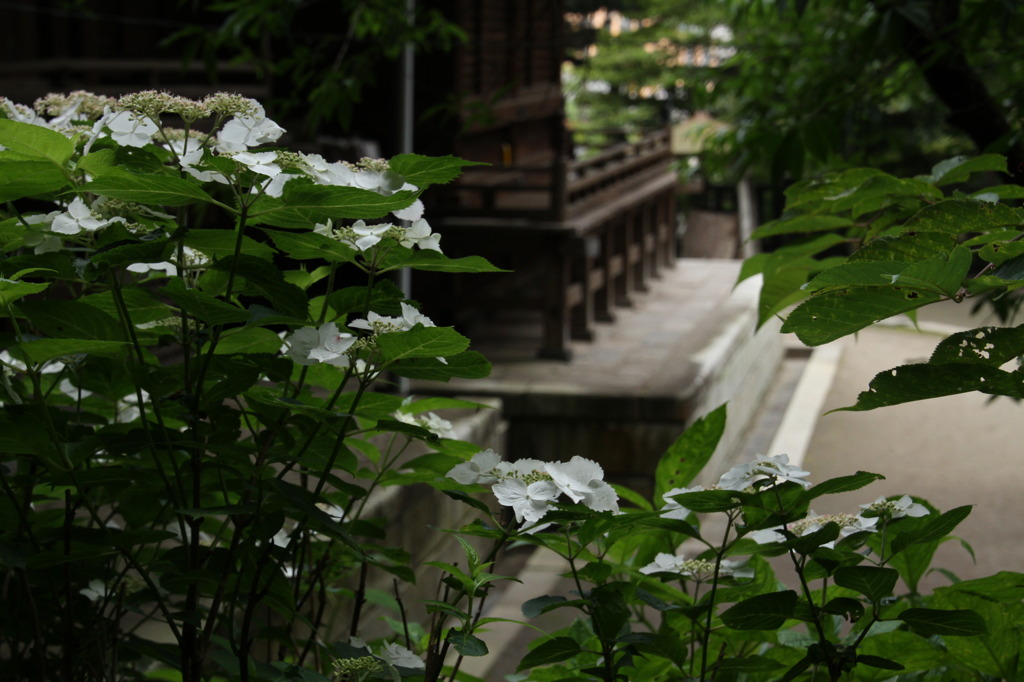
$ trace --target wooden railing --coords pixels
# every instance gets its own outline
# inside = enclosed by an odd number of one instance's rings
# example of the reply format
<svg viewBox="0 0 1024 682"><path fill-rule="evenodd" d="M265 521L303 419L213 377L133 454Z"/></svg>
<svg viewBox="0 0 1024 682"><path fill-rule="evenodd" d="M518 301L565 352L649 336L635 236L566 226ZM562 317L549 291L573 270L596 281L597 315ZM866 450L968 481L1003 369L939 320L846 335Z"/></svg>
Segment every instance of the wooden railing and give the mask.
<svg viewBox="0 0 1024 682"><path fill-rule="evenodd" d="M665 173L671 160L669 131L665 129L650 133L638 142L617 144L594 157L580 160L548 159L537 163L475 168L466 172L445 199L442 212L450 216L477 216L523 218L539 221L557 221L569 219L581 214L598 202L617 196Z"/></svg>
<svg viewBox="0 0 1024 682"><path fill-rule="evenodd" d="M593 339L593 323L614 321L614 308L630 304L632 296L663 268L673 266L676 255L675 198L678 184L671 162L668 130L651 133L638 142L615 145L593 158L527 166L492 167L468 172L448 196L452 203L430 211L445 216L435 224L455 250L484 255L513 273L487 278L474 276L473 283L449 298L465 309L493 309L524 304L542 313L543 338L539 352L542 357L565 359L571 358L570 340Z"/></svg>

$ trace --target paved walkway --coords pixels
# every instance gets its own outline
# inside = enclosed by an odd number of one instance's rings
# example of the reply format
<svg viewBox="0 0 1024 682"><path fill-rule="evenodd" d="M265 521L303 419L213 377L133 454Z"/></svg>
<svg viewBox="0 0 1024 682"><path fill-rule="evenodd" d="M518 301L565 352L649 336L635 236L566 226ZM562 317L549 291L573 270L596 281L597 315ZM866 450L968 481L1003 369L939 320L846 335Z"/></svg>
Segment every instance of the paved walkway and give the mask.
<svg viewBox="0 0 1024 682"><path fill-rule="evenodd" d="M921 311L920 330L915 330L908 321L879 325L816 351L804 375L804 389L790 407L791 424L780 430L778 449L802 458L814 481L863 470L879 473L887 478L859 491L826 498L814 509L819 513L850 511L880 495L909 494L921 496L943 511L962 505L974 505L972 513L956 532L972 545L976 561L956 542L941 547L932 566L948 569L961 578L980 577L1001 570L1024 571L1024 525L1019 516L1021 492L1024 482L1024 454L1020 447L1021 405L1004 398L993 400L981 394L956 395L863 412L825 412L852 404L877 373L904 364L928 360L938 341L953 332L995 322L969 316L968 304L948 304ZM935 573L929 584L944 585L947 578Z"/></svg>

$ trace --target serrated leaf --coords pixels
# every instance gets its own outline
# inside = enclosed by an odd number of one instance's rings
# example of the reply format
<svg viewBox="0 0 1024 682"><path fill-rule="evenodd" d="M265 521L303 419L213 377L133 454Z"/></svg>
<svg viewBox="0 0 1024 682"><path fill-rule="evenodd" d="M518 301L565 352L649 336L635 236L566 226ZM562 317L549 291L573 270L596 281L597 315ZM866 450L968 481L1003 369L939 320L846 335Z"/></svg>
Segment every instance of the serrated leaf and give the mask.
<svg viewBox="0 0 1024 682"><path fill-rule="evenodd" d="M469 340L450 327L424 327L420 326L407 331L380 334L377 338L378 346L386 362L393 362L407 358L432 358L458 354L466 350Z"/></svg>
<svg viewBox="0 0 1024 682"><path fill-rule="evenodd" d="M386 253L380 261L379 266L380 271L389 271L401 268L408 268L425 271L455 273L508 272L495 266L481 256L469 256L452 259L434 250L417 250L402 248L395 248Z"/></svg>
<svg viewBox="0 0 1024 682"><path fill-rule="evenodd" d="M461 174L463 168L468 166L487 165L479 162L468 161L454 156L432 157L413 154L400 154L391 158L389 162L389 168L400 175L409 183L421 189L425 188L433 184L444 184L453 180Z"/></svg>
<svg viewBox="0 0 1024 682"><path fill-rule="evenodd" d="M872 566L841 566L833 573L833 579L837 585L853 590L865 596L871 601L876 603L892 594L900 573L891 568Z"/></svg>
<svg viewBox="0 0 1024 682"><path fill-rule="evenodd" d="M159 206L183 206L201 202L222 205L205 192L196 182L188 179L169 175L156 176L152 175L140 176L128 174L121 174L96 179L81 187L80 191L89 192L99 195L131 202Z"/></svg>
<svg viewBox="0 0 1024 682"><path fill-rule="evenodd" d="M987 154L974 157L958 156L942 161L933 166L929 181L936 185L941 186L949 184L967 182L972 174L976 172L994 172L1006 174L1007 170L1006 157L996 154Z"/></svg>
<svg viewBox="0 0 1024 682"><path fill-rule="evenodd" d="M122 328L118 321L100 309L81 301L44 299L40 300L23 301L17 306L19 311L27 317L35 327L48 336L58 338L99 339L104 340L125 340Z"/></svg>
<svg viewBox="0 0 1024 682"><path fill-rule="evenodd" d="M949 610L918 608L911 608L900 613L897 618L906 623L917 632L925 636L939 635L944 636L967 636L982 635L989 632L984 620L977 612L970 610Z"/></svg>
<svg viewBox="0 0 1024 682"><path fill-rule="evenodd" d="M756 596L735 604L721 614L722 622L729 628L739 630L771 630L778 629L793 615L798 599L796 592L788 590Z"/></svg>
<svg viewBox="0 0 1024 682"><path fill-rule="evenodd" d="M75 144L61 133L45 127L8 119L0 119L0 145L16 152L45 159L57 167L63 167L74 152Z"/></svg>
<svg viewBox="0 0 1024 682"><path fill-rule="evenodd" d="M462 656L484 656L488 654L488 649L485 642L472 634L454 628L448 631L447 639Z"/></svg>
<svg viewBox="0 0 1024 682"><path fill-rule="evenodd" d="M33 361L39 363L62 357L77 355L96 355L108 357L118 357L129 348L128 342L97 340L65 339L40 339L38 340L22 342L19 347Z"/></svg>
<svg viewBox="0 0 1024 682"><path fill-rule="evenodd" d="M802 342L810 346L822 345L858 331L878 321L919 308L929 303L934 303L942 298L940 294L909 289L903 290L881 288L871 289L856 287L837 291L830 291L813 297L800 304L786 320L782 328L783 333L795 333Z"/></svg>
<svg viewBox="0 0 1024 682"><path fill-rule="evenodd" d="M970 514L972 507L968 504L945 512L938 517L930 521L923 527L912 533L901 533L894 538L892 544L892 553L897 553L911 545L941 541L950 533Z"/></svg>
<svg viewBox="0 0 1024 682"><path fill-rule="evenodd" d="M0 306L6 307L15 301L27 296L45 291L50 286L50 282L38 283L18 281L9 279L0 278Z"/></svg>
<svg viewBox="0 0 1024 682"><path fill-rule="evenodd" d="M838 409L844 411L863 411L920 400L977 391L994 395L1000 395L1017 398L1024 398L1024 376L982 365L961 363L921 364L900 366L877 374L869 385L869 390L860 393L854 405Z"/></svg>
<svg viewBox="0 0 1024 682"><path fill-rule="evenodd" d="M183 280L179 278L172 278L161 291L165 295L179 306L181 310L209 325L218 325L245 322L249 319L250 315L247 311L218 299L197 289L186 287Z"/></svg>
<svg viewBox="0 0 1024 682"><path fill-rule="evenodd" d="M49 161L31 158L12 152L0 152L0 202L12 201L26 197L40 196L57 192L71 185L71 182L59 168Z"/></svg>
<svg viewBox="0 0 1024 682"><path fill-rule="evenodd" d="M220 339L213 352L219 355L248 354L274 354L280 352L282 346L282 342L279 336L268 329L261 327L244 327L225 333Z"/></svg>
<svg viewBox="0 0 1024 682"><path fill-rule="evenodd" d="M357 252L353 248L327 236L312 232L296 233L284 232L279 230L266 229L262 230L269 236L279 250L290 257L299 260L322 260L334 263L341 263L354 262Z"/></svg>
<svg viewBox="0 0 1024 682"><path fill-rule="evenodd" d="M723 404L691 424L669 447L659 460L655 473L654 501L657 506L661 506L661 497L668 490L687 486L705 465L714 452L725 429L728 408Z"/></svg>
<svg viewBox="0 0 1024 682"><path fill-rule="evenodd" d="M752 239L760 239L772 236L828 231L832 231L853 226L853 221L848 218L828 215L803 215L795 217L778 219L764 224L755 230L751 236Z"/></svg>
<svg viewBox="0 0 1024 682"><path fill-rule="evenodd" d="M302 184L292 181L285 186L283 198L261 197L254 204L249 215L252 224L264 224L282 227L312 229L316 223L325 223L327 219L339 220L350 219L372 219L384 217L393 211L408 207L418 196L418 192L400 191L386 196L370 190L359 188Z"/></svg>
<svg viewBox="0 0 1024 682"><path fill-rule="evenodd" d="M569 659L582 652L581 646L573 639L565 636L558 636L542 643L527 653L520 662L516 669L518 671L553 663L558 663Z"/></svg>
<svg viewBox="0 0 1024 682"><path fill-rule="evenodd" d="M567 599L563 596L547 595L530 599L522 604L522 614L528 618L535 618L550 610L555 605L566 603Z"/></svg>

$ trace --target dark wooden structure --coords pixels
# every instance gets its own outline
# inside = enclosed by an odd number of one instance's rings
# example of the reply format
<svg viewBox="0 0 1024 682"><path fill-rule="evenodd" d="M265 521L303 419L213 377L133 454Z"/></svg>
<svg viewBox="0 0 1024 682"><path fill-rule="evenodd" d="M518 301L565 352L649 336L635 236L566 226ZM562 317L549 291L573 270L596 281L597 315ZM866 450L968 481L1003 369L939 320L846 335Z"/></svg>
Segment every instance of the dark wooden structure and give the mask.
<svg viewBox="0 0 1024 682"><path fill-rule="evenodd" d="M454 185L430 190L428 220L443 235L442 248L451 256L480 254L514 274L430 277L416 275L413 294L439 319L467 325L491 311L515 307L532 309L541 316L539 351L544 357L569 358L569 339L590 339L595 321L613 321L615 306L627 304L661 268L673 265L676 253L676 185L667 130L615 146L590 159L574 160L571 135L565 126L560 74L565 51L562 0L417 0L422 6L439 8L465 32L467 41L450 53L417 54L415 106L417 114L414 151L427 154L452 154L490 165L471 168ZM198 97L212 90L230 90L265 100L274 94L274 83L260 76L253 66L222 63L214 86L200 61L185 62L162 43L203 10L178 8L174 3L140 3L127 0L94 0L83 9L45 0L8 9L0 70L0 94L27 104L47 92L85 89L112 96L149 87ZM364 107L353 123L353 133L376 140L385 156L397 153L397 64L382 64L378 90L363 95L379 104ZM344 31L344 27L313 21L296 31ZM320 150L329 156L337 146Z"/></svg>

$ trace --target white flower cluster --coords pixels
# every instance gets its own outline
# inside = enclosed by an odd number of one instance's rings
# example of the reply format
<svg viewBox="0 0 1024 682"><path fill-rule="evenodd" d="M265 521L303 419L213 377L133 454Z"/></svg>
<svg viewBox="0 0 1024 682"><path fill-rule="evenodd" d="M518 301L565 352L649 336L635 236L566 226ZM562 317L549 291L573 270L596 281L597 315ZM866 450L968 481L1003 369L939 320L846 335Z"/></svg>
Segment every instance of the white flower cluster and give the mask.
<svg viewBox="0 0 1024 682"><path fill-rule="evenodd" d="M705 582L714 578L715 574L715 562L704 559L687 559L683 556L665 553L658 553L653 562L639 569L642 574L649 575L659 573L667 573L690 579L695 582ZM718 567L718 576L750 577L754 574L741 562L722 560Z"/></svg>
<svg viewBox="0 0 1024 682"><path fill-rule="evenodd" d="M362 220L357 220L350 226L335 228L330 220L325 224L317 224L313 231L336 240L360 251L366 251L375 246L384 238L392 238L406 248L417 248L442 252L439 245L441 234L433 232L426 219L418 218L408 228L388 223L368 225Z"/></svg>
<svg viewBox="0 0 1024 682"><path fill-rule="evenodd" d="M276 142L286 131L267 116L263 107L258 101L229 93L217 93L199 101L156 91L136 92L117 99L80 91L68 94L51 94L36 101L33 109L0 97L0 115L12 120L45 127L84 142L83 153L87 155L98 139L109 138L120 146L138 148L158 143L172 152L182 170L201 182L228 184L234 182L214 160L218 157L233 159L238 172L247 172L256 177L250 191L281 198L286 183L300 177L319 185L360 188L388 196L400 191L419 190L390 168L386 160L365 158L356 163L328 162L320 155L270 150L253 152L254 148ZM424 206L417 198L408 207L392 212L396 219L414 222L408 229L389 225L340 228L339 237L363 250L380 241L380 235L392 229L391 235L404 246L440 251L439 237L423 218ZM90 206L78 197L60 213L32 222L45 222L53 233L66 235L93 232L125 218L101 217L96 205ZM214 117L214 134L164 128L160 116L171 113L190 125L199 119ZM36 250L52 251L61 248L57 238L49 238Z"/></svg>
<svg viewBox="0 0 1024 682"><path fill-rule="evenodd" d="M786 538L781 532L784 528L797 536L804 536L816 532L829 523L836 523L840 529L840 537L844 538L852 534L864 531L874 531L878 518L866 518L860 515L842 514L819 515L811 510L806 517L788 525L754 531L746 536L760 544L780 542L785 542ZM829 548L834 547L834 542L828 542L821 546Z"/></svg>
<svg viewBox="0 0 1024 682"><path fill-rule="evenodd" d="M388 642L380 646L375 652L365 641L357 637L350 637L349 644L357 649L365 649L390 666L421 670L425 668L425 663L409 649L396 643Z"/></svg>
<svg viewBox="0 0 1024 682"><path fill-rule="evenodd" d="M810 473L788 463L788 455L784 454L769 456L758 454L752 462L734 467L721 476L717 485L712 486L712 490L727 490L742 491L751 489L757 482L761 487L767 483L773 485L783 481L791 481L806 487L810 487L810 482L805 479ZM665 503L662 508L664 517L684 520L691 511L683 507L675 500L675 496L706 490L702 485L684 488L678 487L665 492L662 497Z"/></svg>
<svg viewBox="0 0 1024 682"><path fill-rule="evenodd" d="M370 311L365 319L356 319L347 324L347 328L369 331L369 336L358 337L347 331L342 331L335 322L325 323L318 328L306 327L297 330L283 340L284 354L300 365L312 365L324 363L344 368L352 366L352 360L360 350L373 348L378 334L408 331L419 325L426 327L435 326L430 318L421 314L416 308L401 301L401 316L386 316ZM447 362L442 356L438 361ZM363 369L357 368L361 374Z"/></svg>
<svg viewBox="0 0 1024 682"><path fill-rule="evenodd" d="M506 462L490 448L476 454L468 461L455 466L446 475L461 484L490 484L499 504L511 507L518 523L536 524L553 508L552 504L564 493L573 503L581 503L595 511L618 512L618 495L611 486L603 480L604 472L598 463L575 455L567 462L544 462L534 459L522 459L515 462Z"/></svg>
<svg viewBox="0 0 1024 682"><path fill-rule="evenodd" d="M393 418L397 421L408 424L421 427L429 431L439 438L452 439L456 438L453 426L451 422L438 416L434 412L429 412L424 415L415 415L403 410L399 410L392 413Z"/></svg>

